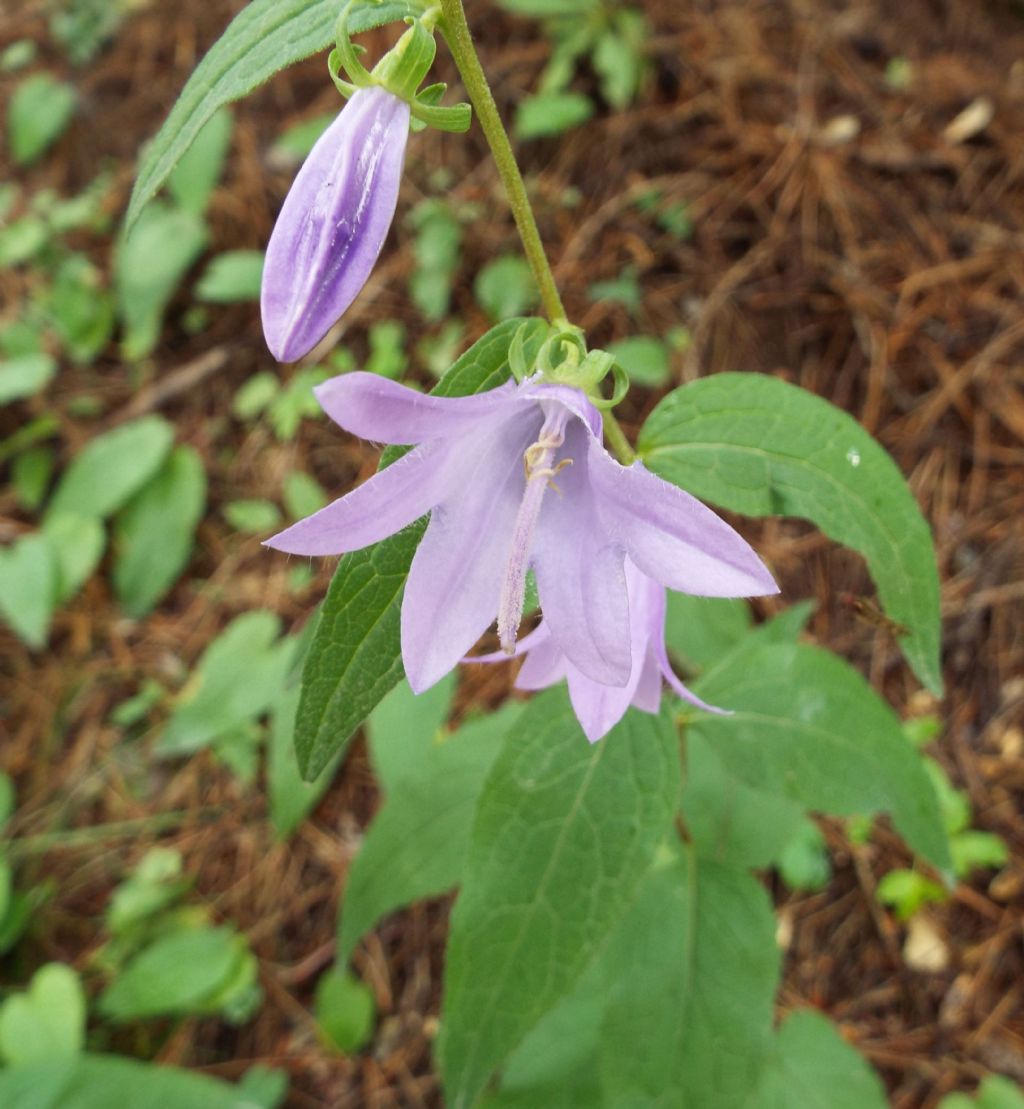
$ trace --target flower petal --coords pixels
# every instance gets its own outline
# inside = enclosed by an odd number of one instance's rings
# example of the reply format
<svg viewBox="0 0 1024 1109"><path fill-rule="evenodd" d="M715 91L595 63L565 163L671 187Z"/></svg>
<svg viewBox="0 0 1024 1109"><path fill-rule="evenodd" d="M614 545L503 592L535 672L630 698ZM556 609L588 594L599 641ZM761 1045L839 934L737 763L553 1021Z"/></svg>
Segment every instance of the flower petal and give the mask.
<svg viewBox="0 0 1024 1109"><path fill-rule="evenodd" d="M648 472L639 461L629 468L618 465L595 439L590 444L590 474L602 518L611 535L623 544L631 559L647 575L671 589L700 596L736 597L766 595L778 592L778 587L757 555L732 527L690 494Z"/></svg>
<svg viewBox="0 0 1024 1109"><path fill-rule="evenodd" d="M519 395L525 399L535 400L544 404L557 403L566 408L589 428L591 434L599 438L602 433L602 417L598 410L580 389L562 385L543 383L528 379L520 387Z"/></svg>
<svg viewBox="0 0 1024 1109"><path fill-rule="evenodd" d="M394 215L409 129L410 106L381 87L358 89L334 122L319 139L297 175L283 205L268 244L261 293L261 312L267 345L278 361L293 361L308 353L347 309L365 283L379 255Z"/></svg>
<svg viewBox="0 0 1024 1109"><path fill-rule="evenodd" d="M545 623L569 661L593 681L623 687L630 677L629 608L621 547L610 542L599 518L589 479L587 444L591 434L581 421L572 420L557 460L573 460L554 479L562 494L551 491L542 506L536 534L533 561Z"/></svg>
<svg viewBox="0 0 1024 1109"><path fill-rule="evenodd" d="M570 699L575 713L588 740L593 744L601 739L618 723L630 705L634 691L633 681L624 686L611 686L593 681L571 665L567 674Z"/></svg>
<svg viewBox="0 0 1024 1109"><path fill-rule="evenodd" d="M525 482L521 457L538 425L537 411L531 407L523 409L496 429L485 427L479 433L462 441L445 478L447 494L433 511L428 529L416 552L406 585L402 608L401 633L403 660L408 680L415 693L423 692L453 668L494 620L514 524Z"/></svg>
<svg viewBox="0 0 1024 1109"><path fill-rule="evenodd" d="M542 621L537 627L516 642L514 650L511 654L503 650L486 653L482 655L464 657L461 661L465 663L495 663L506 662L522 656L538 647L550 639L549 632Z"/></svg>
<svg viewBox="0 0 1024 1109"><path fill-rule="evenodd" d="M662 675L665 680L679 697L697 707L716 715L732 715L731 710L724 709L708 704L691 692L675 674L668 659L663 638L652 642L652 649Z"/></svg>
<svg viewBox="0 0 1024 1109"><path fill-rule="evenodd" d="M482 419L504 412L507 417L516 410L508 402L517 389L513 381L494 389L466 397L440 397L425 394L373 373L355 372L334 377L314 389L318 402L329 417L345 430L361 438L376 442L394 444L413 444L435 437L458 436L474 430Z"/></svg>
<svg viewBox="0 0 1024 1109"><path fill-rule="evenodd" d="M644 658L640 676L633 694L632 701L633 706L643 711L654 714L659 713L662 694L662 673L654 652L649 649Z"/></svg>
<svg viewBox="0 0 1024 1109"><path fill-rule="evenodd" d="M567 664L564 656L554 641L547 637L531 649L524 662L515 681L515 688L528 691L540 690L555 684L565 677L567 672Z"/></svg>
<svg viewBox="0 0 1024 1109"><path fill-rule="evenodd" d="M452 455L452 446L439 440L416 448L373 476L351 492L267 540L264 545L289 553L305 555L339 554L363 548L401 530L431 510L443 494L444 480Z"/></svg>

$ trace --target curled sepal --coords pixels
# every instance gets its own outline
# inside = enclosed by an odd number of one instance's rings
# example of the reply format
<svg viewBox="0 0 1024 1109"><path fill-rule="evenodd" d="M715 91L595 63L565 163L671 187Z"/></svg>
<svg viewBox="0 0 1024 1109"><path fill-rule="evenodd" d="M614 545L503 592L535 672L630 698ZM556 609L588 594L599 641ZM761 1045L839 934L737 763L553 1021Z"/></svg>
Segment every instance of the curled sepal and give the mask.
<svg viewBox="0 0 1024 1109"><path fill-rule="evenodd" d="M469 130L472 119L472 110L470 105L465 102L450 106L437 106L424 102L425 94L435 88L440 87L442 94L446 86L432 86L410 103L410 108L413 119L424 126L429 126L442 131L453 133L463 133Z"/></svg>
<svg viewBox="0 0 1024 1109"><path fill-rule="evenodd" d="M349 1L341 11L335 26L336 47L331 53L329 60L329 68L333 79L344 95L352 95L344 92L339 84L337 75L340 69L344 69L352 85L361 88L374 84L373 78L360 61L359 55L365 52L365 48L352 42L348 29L348 20L353 7L353 0Z"/></svg>
<svg viewBox="0 0 1024 1109"><path fill-rule="evenodd" d="M617 406L624 398L630 386L630 380L625 370L612 356L603 351L594 351L588 356L587 363L596 355L593 365L599 374L587 397L598 410L610 410ZM612 395L606 398L598 394L596 387L609 371L613 374L613 388Z"/></svg>
<svg viewBox="0 0 1024 1109"><path fill-rule="evenodd" d="M393 48L384 56L373 70L372 79L398 97L411 103L415 98L417 90L429 71L436 54L436 45L433 33L419 19L409 20L410 26Z"/></svg>
<svg viewBox="0 0 1024 1109"><path fill-rule="evenodd" d="M333 83L341 95L347 100L357 91L357 86L341 78L340 74L342 66L342 59L336 47L330 51L328 59L328 69Z"/></svg>

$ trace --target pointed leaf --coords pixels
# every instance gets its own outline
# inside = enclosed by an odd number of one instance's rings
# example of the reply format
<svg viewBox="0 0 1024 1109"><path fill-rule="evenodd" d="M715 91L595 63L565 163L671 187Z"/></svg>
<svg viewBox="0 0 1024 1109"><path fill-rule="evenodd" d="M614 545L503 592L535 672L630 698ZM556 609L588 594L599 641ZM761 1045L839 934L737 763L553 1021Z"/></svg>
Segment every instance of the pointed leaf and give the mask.
<svg viewBox="0 0 1024 1109"><path fill-rule="evenodd" d="M615 935L603 960L609 974L603 1044L599 1056L606 1105L619 1107L700 1106L728 1109L743 1106L770 1044L773 1000L780 970L774 916L768 894L750 875L680 853L676 862L649 875L635 903Z"/></svg>
<svg viewBox="0 0 1024 1109"><path fill-rule="evenodd" d="M701 498L728 509L750 515L799 516L810 520L831 538L855 549L865 557L887 614L908 630L900 645L916 674L931 691L941 694L939 594L937 568L930 530L903 476L885 450L850 416L822 399L778 379L758 374L719 373L674 390L658 404L641 431L637 451L649 469Z"/></svg>
<svg viewBox="0 0 1024 1109"><path fill-rule="evenodd" d="M586 743L563 687L535 697L520 718L491 771L480 799L461 890L453 915L447 958L439 1058L449 1106L459 1109L473 1105L498 1068L542 1017L572 990L631 901L637 887L671 829L678 786L677 733L667 719L631 711L598 745Z"/></svg>
<svg viewBox="0 0 1024 1109"><path fill-rule="evenodd" d="M919 756L890 708L853 669L829 652L807 645L755 642L748 648L736 650L692 686L701 698L734 711L730 716L703 715L690 726L711 744L731 774L753 787L798 801L809 809L836 815L850 815L885 809L910 845L942 870L951 870L949 847L935 791Z"/></svg>

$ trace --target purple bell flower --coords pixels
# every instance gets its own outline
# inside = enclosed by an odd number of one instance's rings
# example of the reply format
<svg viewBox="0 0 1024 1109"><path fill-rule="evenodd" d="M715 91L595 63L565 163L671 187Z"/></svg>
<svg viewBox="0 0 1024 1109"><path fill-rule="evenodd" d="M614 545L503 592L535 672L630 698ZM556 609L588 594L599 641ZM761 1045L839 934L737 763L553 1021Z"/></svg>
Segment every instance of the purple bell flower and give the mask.
<svg viewBox="0 0 1024 1109"><path fill-rule="evenodd" d="M735 597L777 593L773 579L752 549L731 527L695 498L650 473L640 462L623 468L602 447L600 415L581 390L532 378L472 396L451 399L425 395L375 374L353 373L331 379L315 390L323 409L345 430L378 443L415 444L414 449L343 497L267 541L270 547L302 555L339 554L372 545L430 512L429 526L416 552L405 587L401 616L402 659L413 691L426 690L459 663L495 619L504 654L514 655L528 568L536 574L547 647L578 674L573 702L590 736L602 734L613 710L596 702L610 697L652 704L651 657L662 676L669 677L663 639L664 587L697 595ZM534 654L529 661L547 677L556 672Z"/></svg>
<svg viewBox="0 0 1024 1109"><path fill-rule="evenodd" d="M286 197L267 247L261 293L261 314L267 346L278 361L291 363L308 353L345 312L364 285L380 253L395 212L410 120L410 105L382 87L359 88L310 152Z"/></svg>
<svg viewBox="0 0 1024 1109"><path fill-rule="evenodd" d="M544 618L535 629L516 644L514 655L526 657L515 682L515 687L522 690L540 690L566 679L573 709L589 742L596 742L616 725L630 705L649 713L658 713L660 706L663 678L681 698L706 711L722 715L726 711L707 704L691 692L675 674L668 659L664 636L666 605L666 589L641 572L627 555L624 564L629 611L630 673L625 685L609 685L596 682L576 667L563 652ZM505 662L509 657L503 650L463 660L474 663Z"/></svg>

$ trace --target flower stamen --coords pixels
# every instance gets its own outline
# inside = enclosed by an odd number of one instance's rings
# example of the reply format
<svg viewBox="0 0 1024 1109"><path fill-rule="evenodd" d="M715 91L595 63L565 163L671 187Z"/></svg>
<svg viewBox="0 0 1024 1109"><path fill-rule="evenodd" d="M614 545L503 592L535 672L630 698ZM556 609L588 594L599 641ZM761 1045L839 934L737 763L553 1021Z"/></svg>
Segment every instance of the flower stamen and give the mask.
<svg viewBox="0 0 1024 1109"><path fill-rule="evenodd" d="M545 490L550 487L560 492L552 479L573 460L564 459L554 464L554 454L564 444L564 430L567 416L564 410L555 409L548 414L536 441L525 450L523 458L526 485L514 526L511 550L501 590L497 620L497 629L502 650L509 655L514 654L518 627L521 619L525 593L527 562Z"/></svg>

